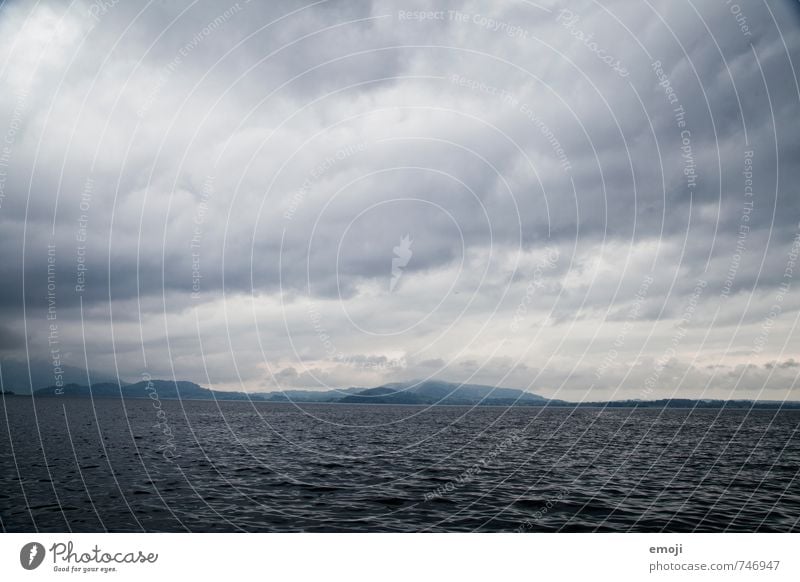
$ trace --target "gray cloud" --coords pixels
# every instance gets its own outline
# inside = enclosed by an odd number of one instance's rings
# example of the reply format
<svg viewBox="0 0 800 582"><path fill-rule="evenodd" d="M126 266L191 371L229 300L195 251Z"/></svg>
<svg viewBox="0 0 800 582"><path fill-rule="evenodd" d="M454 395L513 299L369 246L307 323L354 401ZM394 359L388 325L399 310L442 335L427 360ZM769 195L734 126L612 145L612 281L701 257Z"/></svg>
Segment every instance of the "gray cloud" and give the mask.
<svg viewBox="0 0 800 582"><path fill-rule="evenodd" d="M569 8L513 2L488 8L472 2L446 4L424 22L412 17L426 4L376 1L299 6L294 3L168 3L141 9L124 2L102 11L90 4L17 3L4 9L0 25L0 140L7 140L0 206L0 348L12 355L47 351L48 307L56 304L59 342L80 366L85 342L92 367L137 377L143 368L228 388L367 384L433 374L556 391L562 382L579 391L614 350L624 385L594 382L598 395L638 393L633 378L645 379L682 328L675 359L694 372L680 390L701 393L701 382L743 384L696 371L781 361L796 346L796 296L781 291L800 219L800 201L793 191L798 176L798 16L789 5L744 7L745 32L725 5L584 3ZM393 251L406 234L413 240L410 257L391 289ZM624 77L602 60L607 54L620 61ZM755 393L761 378L748 371L746 386ZM558 250L558 261L545 266L546 249ZM658 377L658 393L678 385Z"/></svg>

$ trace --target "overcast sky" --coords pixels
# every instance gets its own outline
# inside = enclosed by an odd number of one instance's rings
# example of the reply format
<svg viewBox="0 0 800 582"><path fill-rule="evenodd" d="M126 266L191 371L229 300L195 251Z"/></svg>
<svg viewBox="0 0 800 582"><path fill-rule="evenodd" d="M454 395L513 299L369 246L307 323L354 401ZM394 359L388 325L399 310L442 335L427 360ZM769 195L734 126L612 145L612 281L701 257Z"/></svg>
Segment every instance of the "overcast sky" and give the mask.
<svg viewBox="0 0 800 582"><path fill-rule="evenodd" d="M501 385L566 399L686 397L800 399L799 281L800 217L800 88L794 66L800 64L800 14L791 2L574 2L567 11L549 2L359 2L142 2L5 2L0 11L0 358L8 366L29 360L51 372L66 364L135 382L144 375L192 380L216 389L251 390L368 386L420 377Z"/></svg>

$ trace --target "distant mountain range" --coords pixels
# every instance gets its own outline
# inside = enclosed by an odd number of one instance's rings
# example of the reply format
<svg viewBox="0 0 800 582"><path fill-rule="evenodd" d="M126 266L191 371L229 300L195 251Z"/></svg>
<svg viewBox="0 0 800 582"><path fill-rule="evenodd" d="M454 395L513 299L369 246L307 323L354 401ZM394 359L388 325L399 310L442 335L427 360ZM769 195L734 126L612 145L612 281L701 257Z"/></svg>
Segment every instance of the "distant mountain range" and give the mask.
<svg viewBox="0 0 800 582"><path fill-rule="evenodd" d="M160 399L245 400L280 402L371 404L440 405L524 405L567 404L563 401L547 399L521 390L488 386L429 381L388 384L374 388L353 387L339 390L316 391L308 390L290 390L275 392L252 393L211 390L187 381L151 380L121 386L115 383L95 383L90 386L73 383L63 386L60 390L54 385L34 391L34 397L53 397L57 396L107 398L156 398Z"/></svg>
<svg viewBox="0 0 800 582"><path fill-rule="evenodd" d="M521 390L480 385L450 383L442 381L429 380L420 382L393 383L374 388L366 389L341 397L337 402L353 404L459 405L524 405L567 404L560 400L549 400L541 396Z"/></svg>
<svg viewBox="0 0 800 582"><path fill-rule="evenodd" d="M37 398L57 397L146 399L156 397L161 400L201 400L277 402L361 404L505 406L547 406L637 408L748 408L768 409L785 408L800 409L800 402L729 400L662 399L653 401L625 400L606 402L585 402L577 403L547 398L522 390L481 385L463 384L433 380L392 383L373 388L354 387L337 390L318 391L304 390L252 393L211 390L188 381L153 380L121 385L107 382L95 383L90 386L73 383L63 386L60 395L55 385L37 390L32 394Z"/></svg>
<svg viewBox="0 0 800 582"><path fill-rule="evenodd" d="M42 359L36 358L26 361L7 358L1 358L0 363L0 375L1 389L5 391L11 391L17 394L29 394L36 389L48 386L54 382L54 371L52 362ZM88 382L97 383L112 383L116 386L116 378L93 370L67 365L62 363L59 367L58 374L64 384L75 383L79 384Z"/></svg>

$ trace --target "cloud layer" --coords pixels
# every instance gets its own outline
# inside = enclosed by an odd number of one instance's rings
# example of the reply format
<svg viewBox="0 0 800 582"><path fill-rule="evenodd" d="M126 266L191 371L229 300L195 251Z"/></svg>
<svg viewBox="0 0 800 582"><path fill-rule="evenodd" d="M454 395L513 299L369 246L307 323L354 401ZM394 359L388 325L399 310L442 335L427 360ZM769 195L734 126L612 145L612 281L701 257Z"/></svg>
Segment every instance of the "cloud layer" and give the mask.
<svg viewBox="0 0 800 582"><path fill-rule="evenodd" d="M193 380L211 387L253 390L364 385L423 377L521 387L559 398L733 397L798 398L796 261L800 234L798 60L800 18L792 5L578 3L567 10L549 3L449 3L432 10L423 2L238 3L13 3L0 13L0 238L0 351L7 360L45 359L136 380L143 374Z"/></svg>

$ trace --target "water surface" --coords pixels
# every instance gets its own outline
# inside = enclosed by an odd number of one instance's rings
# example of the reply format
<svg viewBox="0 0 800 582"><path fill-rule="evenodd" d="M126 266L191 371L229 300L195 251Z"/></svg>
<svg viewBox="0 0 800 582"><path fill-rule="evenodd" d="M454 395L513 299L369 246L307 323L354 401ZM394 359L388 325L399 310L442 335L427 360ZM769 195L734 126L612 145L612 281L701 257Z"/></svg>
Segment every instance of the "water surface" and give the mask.
<svg viewBox="0 0 800 582"><path fill-rule="evenodd" d="M161 414L150 400L29 399L5 398L0 416L0 517L4 531L617 531L799 531L800 503L798 428L800 411L572 409L373 406L195 401L163 401Z"/></svg>

